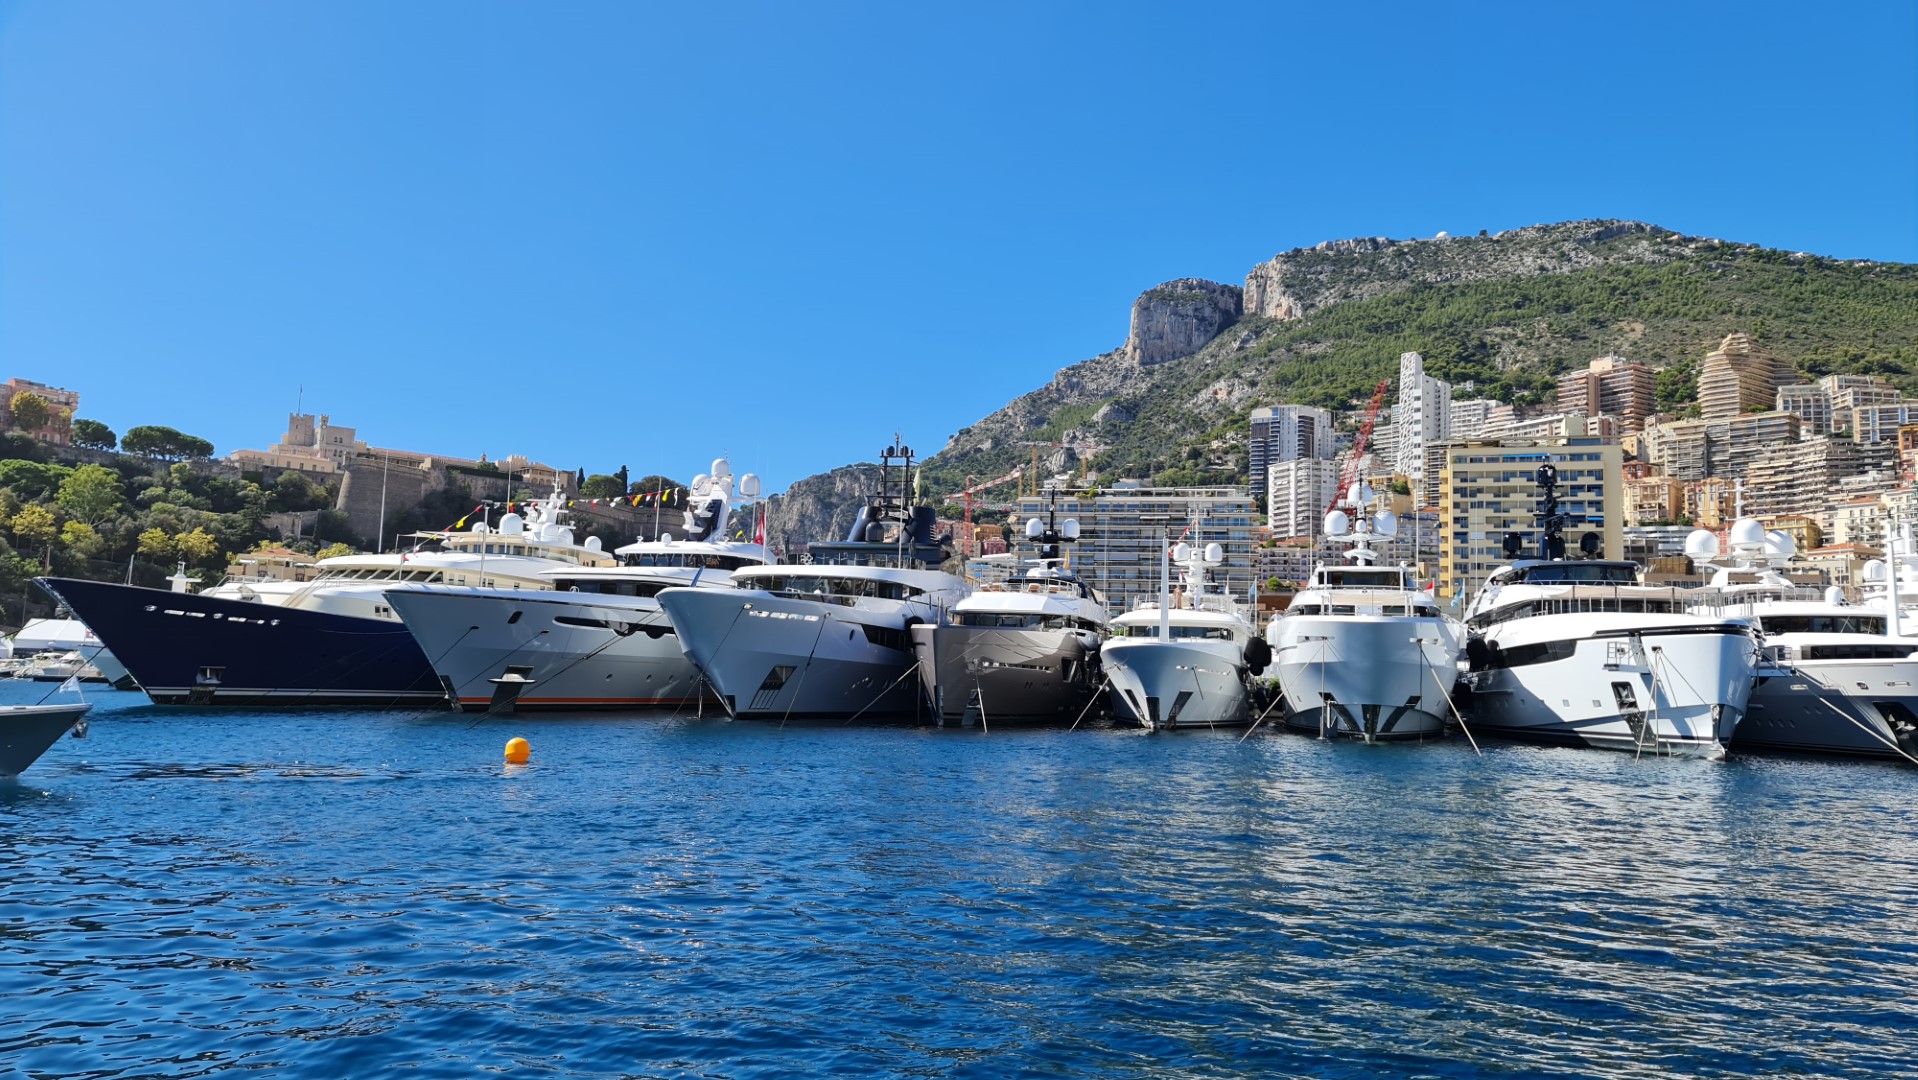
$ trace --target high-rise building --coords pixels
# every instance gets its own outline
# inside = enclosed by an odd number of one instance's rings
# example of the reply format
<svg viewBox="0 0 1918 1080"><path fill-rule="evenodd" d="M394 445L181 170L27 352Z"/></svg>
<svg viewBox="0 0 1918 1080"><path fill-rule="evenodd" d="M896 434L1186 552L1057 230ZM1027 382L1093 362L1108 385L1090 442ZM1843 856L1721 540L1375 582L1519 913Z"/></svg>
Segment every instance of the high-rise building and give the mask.
<svg viewBox="0 0 1918 1080"><path fill-rule="evenodd" d="M1670 476L1687 481L1711 477L1742 477L1750 453L1762 447L1797 441L1800 436L1800 418L1788 412L1768 411L1719 420L1691 420L1653 426L1642 433L1640 444L1648 459Z"/></svg>
<svg viewBox="0 0 1918 1080"><path fill-rule="evenodd" d="M1336 445L1333 416L1327 410L1301 405L1280 405L1254 409L1252 413L1248 465L1253 490L1262 490L1266 483L1266 470L1275 463L1309 458L1330 459L1335 455Z"/></svg>
<svg viewBox="0 0 1918 1080"><path fill-rule="evenodd" d="M1775 407L1778 387L1799 381L1790 364L1758 348L1744 332L1733 332L1724 338L1718 349L1705 357L1698 379L1699 402L1703 419L1728 419L1753 411L1769 411Z"/></svg>
<svg viewBox="0 0 1918 1080"><path fill-rule="evenodd" d="M1844 430L1856 408L1898 402L1902 396L1895 387L1880 377L1871 375L1835 374L1822 377L1816 384L1828 394L1833 415L1833 424L1837 430Z"/></svg>
<svg viewBox="0 0 1918 1080"><path fill-rule="evenodd" d="M1744 501L1747 514L1763 518L1823 513L1843 480L1876 471L1882 472L1888 487L1895 459L1895 447L1890 443L1866 444L1827 435L1798 442L1778 444L1750 451L1745 476Z"/></svg>
<svg viewBox="0 0 1918 1080"><path fill-rule="evenodd" d="M1487 425L1494 409L1501 407L1501 403L1488 399L1453 400L1450 410L1448 438L1467 439L1483 437Z"/></svg>
<svg viewBox="0 0 1918 1080"><path fill-rule="evenodd" d="M1537 514L1540 492L1535 480L1536 468L1548 462L1557 467L1560 510L1572 518L1564 536L1574 552L1584 532L1597 533L1603 558L1623 557L1622 452L1616 444L1593 438L1574 438L1552 443L1489 440L1455 441L1447 444L1439 510L1439 589L1442 595L1476 592L1493 570L1509 561L1502 550L1507 532L1519 533L1527 558L1537 551L1540 536Z"/></svg>
<svg viewBox="0 0 1918 1080"><path fill-rule="evenodd" d="M1855 407L1849 412L1851 437L1861 443L1897 442L1900 427L1918 422L1918 401L1893 401L1893 402Z"/></svg>
<svg viewBox="0 0 1918 1080"><path fill-rule="evenodd" d="M1184 488L1147 487L1134 481L1120 481L1090 496L1062 495L1052 501L1062 517L1080 521L1081 538L1067 549L1068 559L1080 577L1104 593L1114 614L1128 610L1137 599L1158 594L1162 547L1180 539L1201 544L1219 542L1225 551L1225 562L1212 573L1231 594L1247 599L1252 584L1253 502L1244 486ZM1043 497L1025 496L1018 501L1020 519L1042 515L1048 501Z"/></svg>
<svg viewBox="0 0 1918 1080"><path fill-rule="evenodd" d="M1558 378L1558 409L1564 413L1578 412L1588 416L1614 416L1625 433L1639 431L1654 409L1654 373L1649 366L1613 354L1591 360L1586 369L1569 372Z"/></svg>
<svg viewBox="0 0 1918 1080"><path fill-rule="evenodd" d="M1451 386L1445 382L1425 375L1422 356L1415 351L1401 354L1399 374L1398 399L1394 417L1396 430L1394 471L1411 477L1415 487L1424 475L1424 446L1448 438L1450 430Z"/></svg>
<svg viewBox="0 0 1918 1080"><path fill-rule="evenodd" d="M1322 530L1323 519L1336 493L1341 471L1337 461L1319 458L1301 458L1275 463L1268 468L1267 508L1269 525L1273 539L1319 536Z"/></svg>
<svg viewBox="0 0 1918 1080"><path fill-rule="evenodd" d="M1775 400L1776 411L1788 413L1798 417L1803 437L1827 436L1833 432L1834 419L1831 395L1818 384L1788 384L1777 389Z"/></svg>

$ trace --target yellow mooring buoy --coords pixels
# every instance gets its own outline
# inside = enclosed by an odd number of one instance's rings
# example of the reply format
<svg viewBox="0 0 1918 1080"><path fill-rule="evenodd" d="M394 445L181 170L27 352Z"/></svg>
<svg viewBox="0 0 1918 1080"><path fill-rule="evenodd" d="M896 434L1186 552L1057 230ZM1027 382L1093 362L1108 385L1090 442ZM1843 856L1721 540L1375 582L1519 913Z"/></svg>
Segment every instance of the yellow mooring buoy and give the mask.
<svg viewBox="0 0 1918 1080"><path fill-rule="evenodd" d="M506 762L512 764L526 764L530 757L530 744L523 738L515 737L506 742L504 754Z"/></svg>

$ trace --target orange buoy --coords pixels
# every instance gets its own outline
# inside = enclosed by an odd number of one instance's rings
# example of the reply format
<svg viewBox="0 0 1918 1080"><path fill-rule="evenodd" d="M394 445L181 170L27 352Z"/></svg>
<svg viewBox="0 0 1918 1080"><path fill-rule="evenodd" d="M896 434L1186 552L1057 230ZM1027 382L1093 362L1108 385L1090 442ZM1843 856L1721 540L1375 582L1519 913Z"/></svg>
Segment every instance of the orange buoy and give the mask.
<svg viewBox="0 0 1918 1080"><path fill-rule="evenodd" d="M523 738L515 737L506 742L504 754L506 762L512 764L526 764L530 758L530 744Z"/></svg>

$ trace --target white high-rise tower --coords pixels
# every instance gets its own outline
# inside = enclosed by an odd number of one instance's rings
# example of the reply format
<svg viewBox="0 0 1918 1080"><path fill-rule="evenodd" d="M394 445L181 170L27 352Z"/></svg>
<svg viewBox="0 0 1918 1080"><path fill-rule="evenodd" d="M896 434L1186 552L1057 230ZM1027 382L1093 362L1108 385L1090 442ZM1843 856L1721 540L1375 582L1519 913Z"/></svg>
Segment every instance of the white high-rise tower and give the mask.
<svg viewBox="0 0 1918 1080"><path fill-rule="evenodd" d="M1415 489L1425 477L1425 448L1427 444L1448 438L1450 434L1451 385L1424 374L1422 355L1416 352L1406 352L1400 357L1398 404L1394 414L1395 440L1395 471L1410 478Z"/></svg>

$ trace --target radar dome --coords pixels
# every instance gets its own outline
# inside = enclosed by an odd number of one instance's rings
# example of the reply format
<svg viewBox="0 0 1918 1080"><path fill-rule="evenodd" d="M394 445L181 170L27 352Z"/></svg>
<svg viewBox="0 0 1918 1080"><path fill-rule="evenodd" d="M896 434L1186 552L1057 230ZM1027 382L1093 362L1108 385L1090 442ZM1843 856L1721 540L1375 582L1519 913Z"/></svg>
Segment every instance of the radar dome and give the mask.
<svg viewBox="0 0 1918 1080"><path fill-rule="evenodd" d="M525 524L524 519L517 513L508 513L501 518L498 530L501 534L514 535L521 534L524 530Z"/></svg>
<svg viewBox="0 0 1918 1080"><path fill-rule="evenodd" d="M1324 520L1324 532L1330 536L1340 536L1345 535L1349 532L1350 524L1349 516L1343 511L1337 510L1328 512Z"/></svg>
<svg viewBox="0 0 1918 1080"><path fill-rule="evenodd" d="M559 536L559 530L557 526L551 523L544 523L537 526L533 535L536 540L549 543L557 541Z"/></svg>
<svg viewBox="0 0 1918 1080"><path fill-rule="evenodd" d="M711 476L715 479L731 476L731 471L729 461L723 457L713 460L711 467Z"/></svg>
<svg viewBox="0 0 1918 1080"><path fill-rule="evenodd" d="M492 530L483 522L471 525L470 532L482 535L489 534Z"/></svg>
<svg viewBox="0 0 1918 1080"><path fill-rule="evenodd" d="M570 546L575 543L575 535L573 530L569 527L562 526L556 529L555 539L561 544Z"/></svg>
<svg viewBox="0 0 1918 1080"><path fill-rule="evenodd" d="M702 472L696 476L692 482L691 489L694 495L703 496L709 493L711 489L712 477Z"/></svg>
<svg viewBox="0 0 1918 1080"><path fill-rule="evenodd" d="M1071 540L1076 540L1080 535L1080 525L1076 519L1067 519L1061 526L1061 535L1065 538Z"/></svg>
<svg viewBox="0 0 1918 1080"><path fill-rule="evenodd" d="M599 552L602 548L602 541L598 535L588 536L583 545L587 550Z"/></svg>
<svg viewBox="0 0 1918 1080"><path fill-rule="evenodd" d="M755 474L749 473L743 475L738 481L738 489L740 494L749 498L757 497L761 491L761 479Z"/></svg>
<svg viewBox="0 0 1918 1080"><path fill-rule="evenodd" d="M1379 535L1387 537L1395 536L1398 531L1399 521L1397 515L1388 510L1378 513L1374 520L1374 529Z"/></svg>
<svg viewBox="0 0 1918 1080"><path fill-rule="evenodd" d="M1765 538L1765 530L1758 520L1751 518L1739 518L1732 526L1730 532L1730 543L1734 548L1763 546Z"/></svg>
<svg viewBox="0 0 1918 1080"><path fill-rule="evenodd" d="M674 543L674 536L669 532L662 532L658 538L658 542L662 544L670 544Z"/></svg>
<svg viewBox="0 0 1918 1080"><path fill-rule="evenodd" d="M1844 591L1840 586L1833 585L1827 587L1824 591L1824 598L1826 603L1836 605L1845 604Z"/></svg>
<svg viewBox="0 0 1918 1080"><path fill-rule="evenodd" d="M1024 533L1027 538L1032 539L1036 539L1043 533L1044 528L1043 524L1038 518L1034 517L1028 519L1024 526Z"/></svg>
<svg viewBox="0 0 1918 1080"><path fill-rule="evenodd" d="M1717 536L1710 529L1694 529L1686 538L1684 546L1685 554L1694 559L1708 559L1716 557L1720 550Z"/></svg>
<svg viewBox="0 0 1918 1080"><path fill-rule="evenodd" d="M1181 542L1174 546L1171 555L1172 561L1182 563L1188 561L1191 551L1188 544Z"/></svg>
<svg viewBox="0 0 1918 1080"><path fill-rule="evenodd" d="M1886 581L1886 563L1882 560L1872 560L1865 563L1861 569L1861 579L1867 583L1882 583Z"/></svg>
<svg viewBox="0 0 1918 1080"><path fill-rule="evenodd" d="M1224 558L1223 547L1218 543L1214 542L1207 544L1204 550L1204 561L1208 564L1216 565L1222 563Z"/></svg>
<svg viewBox="0 0 1918 1080"><path fill-rule="evenodd" d="M1797 551L1795 542L1789 534L1778 530L1771 530L1765 533L1764 544L1767 554L1785 559L1793 557Z"/></svg>

